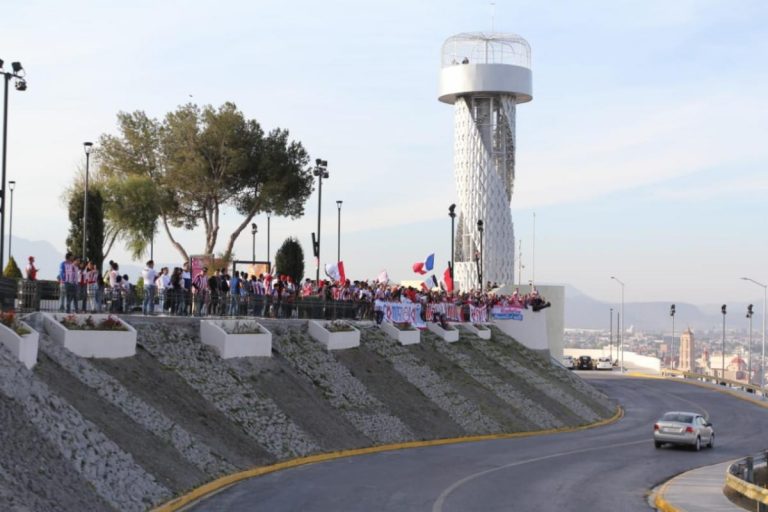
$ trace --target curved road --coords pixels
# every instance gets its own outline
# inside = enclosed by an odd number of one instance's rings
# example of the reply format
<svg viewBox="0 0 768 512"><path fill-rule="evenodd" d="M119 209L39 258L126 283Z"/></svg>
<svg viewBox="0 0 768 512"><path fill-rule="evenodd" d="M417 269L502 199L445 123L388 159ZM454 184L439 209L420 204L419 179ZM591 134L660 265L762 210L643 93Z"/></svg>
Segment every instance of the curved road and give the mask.
<svg viewBox="0 0 768 512"><path fill-rule="evenodd" d="M625 407L625 417L614 424L591 430L515 439L489 441L405 450L354 457L300 467L247 480L222 491L191 507L195 511L429 511L436 512L558 510L587 511L648 511L646 492L659 483L685 470L738 458L765 448L765 437L768 432L768 410L725 394L680 382L592 374L586 376L593 384ZM651 432L653 422L666 410L699 411L709 416L715 427L716 448L699 452L668 447L658 450L653 447Z"/></svg>

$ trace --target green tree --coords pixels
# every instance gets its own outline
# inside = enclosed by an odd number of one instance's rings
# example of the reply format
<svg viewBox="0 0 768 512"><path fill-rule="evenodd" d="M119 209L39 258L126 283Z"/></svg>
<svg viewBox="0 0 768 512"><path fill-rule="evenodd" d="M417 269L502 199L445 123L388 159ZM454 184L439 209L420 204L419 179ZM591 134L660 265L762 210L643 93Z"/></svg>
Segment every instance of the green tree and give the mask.
<svg viewBox="0 0 768 512"><path fill-rule="evenodd" d="M104 257L103 247L105 234L103 200L100 190L89 186L88 194L87 239L86 253L85 257L95 262L97 269L101 270ZM83 190L82 185L78 185L69 193L68 208L70 227L66 242L67 251L81 257L83 238Z"/></svg>
<svg viewBox="0 0 768 512"><path fill-rule="evenodd" d="M303 249L297 239L290 237L286 239L278 250L275 257L275 266L277 271L281 274L285 274L291 277L296 284L300 283L304 276L305 266Z"/></svg>
<svg viewBox="0 0 768 512"><path fill-rule="evenodd" d="M3 276L7 278L13 278L20 279L22 278L22 274L14 258L11 256L9 259L5 268L3 271Z"/></svg>
<svg viewBox="0 0 768 512"><path fill-rule="evenodd" d="M292 218L301 216L313 186L312 174L308 167L309 157L300 142L290 141L288 130L276 129L266 134L255 120L246 119L233 103L227 102L217 109L210 106L184 105L166 115L162 121L150 118L142 111L118 114L118 135L102 134L96 153L101 176L109 197L106 216L115 233L137 248L148 241L158 222L182 257L187 260L190 252L173 236L172 228L192 229L201 224L205 232L204 254L214 254L220 235L220 216L224 208L233 207L243 219L226 238L221 257L229 261L236 239L258 213L267 211ZM137 191L136 202L124 209L119 200L129 189Z"/></svg>

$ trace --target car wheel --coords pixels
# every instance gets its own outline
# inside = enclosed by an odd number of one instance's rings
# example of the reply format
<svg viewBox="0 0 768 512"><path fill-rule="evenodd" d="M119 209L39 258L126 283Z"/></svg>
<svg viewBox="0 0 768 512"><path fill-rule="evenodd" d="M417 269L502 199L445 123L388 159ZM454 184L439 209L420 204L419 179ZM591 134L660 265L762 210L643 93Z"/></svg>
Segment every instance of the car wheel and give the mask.
<svg viewBox="0 0 768 512"><path fill-rule="evenodd" d="M707 447L711 449L714 448L715 438L714 432L712 435L711 433L710 439Z"/></svg>
<svg viewBox="0 0 768 512"><path fill-rule="evenodd" d="M654 441L654 445L657 449L661 448L662 444L660 441Z"/></svg>
<svg viewBox="0 0 768 512"><path fill-rule="evenodd" d="M695 443L694 447L695 451L700 451L701 449L701 441L700 437L697 437Z"/></svg>

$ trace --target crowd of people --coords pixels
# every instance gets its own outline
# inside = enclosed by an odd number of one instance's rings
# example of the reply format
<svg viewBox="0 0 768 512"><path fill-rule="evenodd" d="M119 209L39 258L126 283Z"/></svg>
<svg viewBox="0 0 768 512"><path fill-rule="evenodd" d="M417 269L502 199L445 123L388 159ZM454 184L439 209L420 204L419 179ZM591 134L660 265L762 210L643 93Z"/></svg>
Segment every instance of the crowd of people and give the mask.
<svg viewBox="0 0 768 512"><path fill-rule="evenodd" d="M68 312L115 313L141 312L146 315L158 314L186 316L252 316L282 318L328 318L373 319L376 301L464 306L467 312L470 306L491 308L498 306L526 309L538 311L549 306L533 286L528 294L516 288L512 294L495 293L499 285L488 282L484 290L455 293L442 287L431 290L375 281L346 280L342 282L304 280L297 284L290 276L280 273L253 275L219 268L212 272L205 266L193 275L188 262L179 267L155 269L154 260L147 261L138 285L131 282L128 274L121 274L117 262L109 261L107 271L101 276L93 262L84 262L69 252L59 267L59 310ZM35 278L27 269L27 278ZM34 260L30 257L30 263L34 268Z"/></svg>

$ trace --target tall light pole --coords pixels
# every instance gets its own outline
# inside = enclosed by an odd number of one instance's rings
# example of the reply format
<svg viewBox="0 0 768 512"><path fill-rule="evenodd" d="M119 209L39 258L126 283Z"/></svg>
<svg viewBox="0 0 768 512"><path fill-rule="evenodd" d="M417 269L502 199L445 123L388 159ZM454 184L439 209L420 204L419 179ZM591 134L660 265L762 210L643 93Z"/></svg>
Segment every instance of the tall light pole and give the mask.
<svg viewBox="0 0 768 512"><path fill-rule="evenodd" d="M15 89L19 91L25 91L27 88L27 83L24 77L26 74L20 62L12 62L12 71L3 71L4 60L0 59L0 74L4 79L4 102L3 125L2 154L2 173L0 187L0 272L4 267L4 245L5 213L6 209L5 202L6 176L7 144L8 122L8 99L9 83L12 77L15 79Z"/></svg>
<svg viewBox="0 0 768 512"><path fill-rule="evenodd" d="M751 363L752 355L752 339L753 325L752 321L753 311L753 305L749 304L747 308L747 312L746 316L749 321L749 326L748 349L748 383L752 384L751 383L752 377L752 367Z"/></svg>
<svg viewBox="0 0 768 512"><path fill-rule="evenodd" d="M327 179L329 176L327 169L328 162L318 158L316 161L316 165L312 174L318 178L318 216L317 235L315 243L314 242L315 255L317 259L316 278L316 282L319 283L320 269L321 245L321 214L322 192L322 185L323 179Z"/></svg>
<svg viewBox="0 0 768 512"><path fill-rule="evenodd" d="M672 321L672 329L671 348L670 350L671 354L671 358L670 362L672 367L674 368L674 358L675 352L674 348L675 344L675 319L676 307L674 303L670 307L670 314Z"/></svg>
<svg viewBox="0 0 768 512"><path fill-rule="evenodd" d="M449 216L451 219L451 256L450 275L452 280L454 276L453 273L455 253L455 244L454 240L455 232L455 219L456 215L455 210L456 206L455 204L451 204L448 209L449 211Z"/></svg>
<svg viewBox="0 0 768 512"><path fill-rule="evenodd" d="M618 335L617 344L617 351L620 346L620 371L624 373L623 355L624 357L623 334L623 324L625 316L624 313L624 299L625 283L620 280L614 276L610 278L620 284L621 288L621 301L620 318L617 323Z"/></svg>
<svg viewBox="0 0 768 512"><path fill-rule="evenodd" d="M13 257L12 252L12 237L13 215L13 193L15 188L16 182L14 181L10 181L8 182L10 193L11 191L10 208L9 231L9 261Z"/></svg>
<svg viewBox="0 0 768 512"><path fill-rule="evenodd" d="M480 251L478 263L478 274L480 289L481 294L484 288L483 283L483 240L484 224L483 220L477 220L477 228L479 233L480 239Z"/></svg>
<svg viewBox="0 0 768 512"><path fill-rule="evenodd" d="M337 239L337 262L341 261L340 254L340 225L341 211L341 207L343 202L342 200L338 200L336 201L338 212L338 216Z"/></svg>
<svg viewBox="0 0 768 512"><path fill-rule="evenodd" d="M270 249L271 233L271 212L267 212L267 260L268 264L271 260L270 261L271 253ZM269 268L270 272L271 272L271 267Z"/></svg>
<svg viewBox="0 0 768 512"><path fill-rule="evenodd" d="M86 157L86 170L85 175L84 198L84 204L82 233L83 237L82 248L82 253L83 262L87 260L86 246L87 240L87 210L88 198L89 176L89 161L93 146L93 142L84 142L83 145Z"/></svg>
<svg viewBox="0 0 768 512"><path fill-rule="evenodd" d="M258 231L258 227L255 223L251 223L251 231L253 243L252 248L252 261L254 262L256 261L255 254L255 245L256 235Z"/></svg>
<svg viewBox="0 0 768 512"><path fill-rule="evenodd" d="M721 307L721 312L723 316L722 342L722 358L721 379L725 380L725 339L726 321L727 307L724 303Z"/></svg>
<svg viewBox="0 0 768 512"><path fill-rule="evenodd" d="M762 340L761 371L761 389L763 397L765 396L765 368L766 324L766 302L768 299L768 285L762 283L747 277L742 277L741 279L751 282L763 288L764 292L763 310L762 317Z"/></svg>

